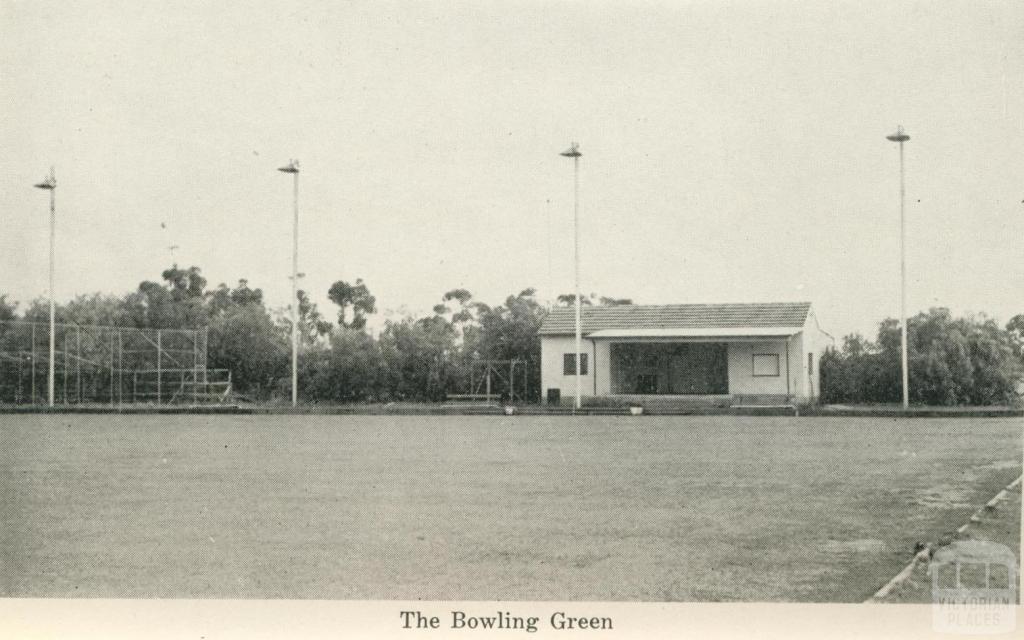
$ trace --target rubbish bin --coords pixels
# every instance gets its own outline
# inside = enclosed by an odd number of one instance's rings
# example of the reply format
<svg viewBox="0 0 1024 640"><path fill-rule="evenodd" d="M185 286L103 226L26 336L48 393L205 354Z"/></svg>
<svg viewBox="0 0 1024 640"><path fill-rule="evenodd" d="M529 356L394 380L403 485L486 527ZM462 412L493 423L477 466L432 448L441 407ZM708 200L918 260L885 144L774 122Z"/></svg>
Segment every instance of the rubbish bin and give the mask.
<svg viewBox="0 0 1024 640"><path fill-rule="evenodd" d="M547 405L560 405L560 388L548 388L547 391Z"/></svg>

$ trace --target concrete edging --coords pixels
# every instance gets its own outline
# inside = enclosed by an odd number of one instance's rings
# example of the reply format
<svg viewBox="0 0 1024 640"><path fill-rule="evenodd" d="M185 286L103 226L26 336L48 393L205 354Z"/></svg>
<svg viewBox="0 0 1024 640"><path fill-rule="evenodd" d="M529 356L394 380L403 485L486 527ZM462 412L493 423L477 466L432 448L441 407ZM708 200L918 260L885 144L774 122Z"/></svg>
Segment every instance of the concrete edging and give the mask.
<svg viewBox="0 0 1024 640"><path fill-rule="evenodd" d="M897 586L906 580L912 574L918 563L929 560L931 556L932 549L927 546L916 553L912 560L895 576L864 602L865 604L877 602L886 597ZM966 531L970 524L980 522L982 513L986 510L993 508L1008 495L1008 492L1012 490L1024 480L1024 475L1021 475L996 494L991 500L972 514L967 523L957 529L957 533L962 533Z"/></svg>

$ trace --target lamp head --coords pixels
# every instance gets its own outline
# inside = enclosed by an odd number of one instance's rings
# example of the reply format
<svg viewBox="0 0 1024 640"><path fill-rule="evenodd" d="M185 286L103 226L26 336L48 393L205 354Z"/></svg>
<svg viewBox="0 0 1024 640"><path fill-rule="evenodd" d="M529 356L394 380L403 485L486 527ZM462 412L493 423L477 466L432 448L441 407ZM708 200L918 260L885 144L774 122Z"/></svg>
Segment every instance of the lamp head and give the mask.
<svg viewBox="0 0 1024 640"><path fill-rule="evenodd" d="M295 159L290 160L288 165L278 168L278 171L295 174L299 173L299 161Z"/></svg>
<svg viewBox="0 0 1024 640"><path fill-rule="evenodd" d="M40 182L33 186L41 189L52 190L56 188L56 182L54 170L51 166L51 171L49 176L45 178Z"/></svg>
<svg viewBox="0 0 1024 640"><path fill-rule="evenodd" d="M910 136L904 133L903 126L899 125L896 133L885 137L888 139L888 140L901 143L910 139Z"/></svg>
<svg viewBox="0 0 1024 640"><path fill-rule="evenodd" d="M559 154L566 157L572 157L574 158L582 156L582 154L579 150L579 144L574 141L569 149Z"/></svg>

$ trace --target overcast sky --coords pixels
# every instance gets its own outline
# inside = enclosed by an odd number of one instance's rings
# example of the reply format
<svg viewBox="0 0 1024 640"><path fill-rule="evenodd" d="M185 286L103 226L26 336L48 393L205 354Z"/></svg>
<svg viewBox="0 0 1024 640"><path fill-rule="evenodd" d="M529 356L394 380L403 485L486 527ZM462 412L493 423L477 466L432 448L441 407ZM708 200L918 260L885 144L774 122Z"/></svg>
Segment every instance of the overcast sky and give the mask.
<svg viewBox="0 0 1024 640"><path fill-rule="evenodd" d="M328 316L335 315L325 293L334 280L364 278L382 308L425 314L447 289L464 287L492 305L528 286L545 298L572 289L572 161L557 155L576 139L582 144L582 289L648 303L810 300L827 331L839 336L857 330L873 336L878 320L898 313L898 146L884 139L901 123L912 137L906 145L909 312L940 305L1006 320L1024 307L1024 2L406 2L393 4L324 2L0 2L0 292L22 301L46 294L47 198L31 186L57 165L58 299L95 291L125 294L172 262L200 266L212 285L247 278L275 306L287 305L291 264L291 182L275 168L300 158L300 272Z"/></svg>

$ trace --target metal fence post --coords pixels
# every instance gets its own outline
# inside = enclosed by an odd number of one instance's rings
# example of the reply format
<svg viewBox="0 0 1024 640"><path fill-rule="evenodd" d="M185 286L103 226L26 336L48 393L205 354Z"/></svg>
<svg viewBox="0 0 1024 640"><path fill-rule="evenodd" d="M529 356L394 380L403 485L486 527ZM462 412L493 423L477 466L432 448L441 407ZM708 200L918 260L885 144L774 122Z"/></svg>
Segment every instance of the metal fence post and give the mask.
<svg viewBox="0 0 1024 640"><path fill-rule="evenodd" d="M36 402L36 369L35 371L36 359L35 349L36 343L36 326L34 322L31 326L31 402L34 406Z"/></svg>
<svg viewBox="0 0 1024 640"><path fill-rule="evenodd" d="M156 403L158 407L161 404L162 398L162 349L162 333L159 329L157 332L157 377L156 388L157 398Z"/></svg>

